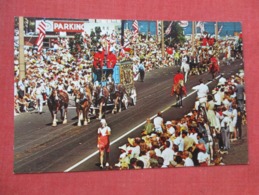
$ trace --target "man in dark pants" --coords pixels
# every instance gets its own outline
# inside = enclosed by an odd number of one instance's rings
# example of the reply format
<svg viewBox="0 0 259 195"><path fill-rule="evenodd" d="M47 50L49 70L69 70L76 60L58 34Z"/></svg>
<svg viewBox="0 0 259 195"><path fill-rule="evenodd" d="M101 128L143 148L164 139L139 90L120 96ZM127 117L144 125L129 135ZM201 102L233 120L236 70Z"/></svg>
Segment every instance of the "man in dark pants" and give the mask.
<svg viewBox="0 0 259 195"><path fill-rule="evenodd" d="M102 77L102 72L104 57L104 53L100 47L98 51L98 53L97 51L94 55L93 67L93 71L96 75L97 76L97 80L100 84Z"/></svg>
<svg viewBox="0 0 259 195"><path fill-rule="evenodd" d="M113 78L113 70L116 64L117 60L115 53L114 55L110 50L109 53L107 56L107 66L106 77L107 81L109 77L111 74L111 78Z"/></svg>
<svg viewBox="0 0 259 195"><path fill-rule="evenodd" d="M142 58L138 66L139 68L140 77L140 81L143 82L144 81L145 71L144 62L143 64L144 60Z"/></svg>
<svg viewBox="0 0 259 195"><path fill-rule="evenodd" d="M237 111L238 113L236 126L238 133L238 139L241 139L242 137L242 116L243 116L240 108L237 108Z"/></svg>
<svg viewBox="0 0 259 195"><path fill-rule="evenodd" d="M238 107L239 109L240 107L242 113L244 110L244 94L245 90L244 85L240 82L242 81L238 79L237 82L238 84L236 86L236 96Z"/></svg>

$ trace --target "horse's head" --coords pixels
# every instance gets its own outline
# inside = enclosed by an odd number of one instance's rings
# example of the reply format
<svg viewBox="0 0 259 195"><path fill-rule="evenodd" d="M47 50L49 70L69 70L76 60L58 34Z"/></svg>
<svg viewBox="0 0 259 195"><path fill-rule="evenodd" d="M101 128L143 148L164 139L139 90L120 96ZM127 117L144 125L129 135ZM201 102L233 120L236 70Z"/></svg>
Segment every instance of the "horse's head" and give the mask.
<svg viewBox="0 0 259 195"><path fill-rule="evenodd" d="M59 91L55 88L52 88L52 96L57 96L58 92Z"/></svg>
<svg viewBox="0 0 259 195"><path fill-rule="evenodd" d="M122 84L118 84L117 86L117 90L122 93L125 93L125 86Z"/></svg>
<svg viewBox="0 0 259 195"><path fill-rule="evenodd" d="M79 91L81 90L74 90L75 102L76 104L80 102L80 101L83 97L83 94Z"/></svg>
<svg viewBox="0 0 259 195"><path fill-rule="evenodd" d="M110 94L110 93L107 87L105 85L103 88L103 93L104 97L108 97Z"/></svg>
<svg viewBox="0 0 259 195"><path fill-rule="evenodd" d="M109 92L113 92L115 87L115 86L114 82L109 82L107 85L107 90L108 88Z"/></svg>
<svg viewBox="0 0 259 195"><path fill-rule="evenodd" d="M97 85L98 86L94 86L92 91L92 95L95 97L98 97L100 93L101 87Z"/></svg>

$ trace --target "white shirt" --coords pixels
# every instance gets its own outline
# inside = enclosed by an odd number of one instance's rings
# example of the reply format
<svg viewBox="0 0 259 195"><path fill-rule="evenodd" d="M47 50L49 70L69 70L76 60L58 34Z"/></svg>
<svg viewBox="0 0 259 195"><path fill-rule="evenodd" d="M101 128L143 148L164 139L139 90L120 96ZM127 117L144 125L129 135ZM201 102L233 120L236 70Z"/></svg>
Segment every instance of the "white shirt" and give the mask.
<svg viewBox="0 0 259 195"><path fill-rule="evenodd" d="M20 89L24 91L25 90L25 86L22 80L19 80L18 85L20 88Z"/></svg>
<svg viewBox="0 0 259 195"><path fill-rule="evenodd" d="M150 157L147 155L143 155L139 157L138 160L141 160L144 164L144 168L150 168L150 162L149 164Z"/></svg>
<svg viewBox="0 0 259 195"><path fill-rule="evenodd" d="M110 134L111 130L109 126L104 126L106 127L102 127L98 128L98 134L101 134L102 136L106 136Z"/></svg>
<svg viewBox="0 0 259 195"><path fill-rule="evenodd" d="M229 99L224 99L222 103L223 103L225 107L228 107L232 104L227 100Z"/></svg>
<svg viewBox="0 0 259 195"><path fill-rule="evenodd" d="M197 133L193 134L195 133L192 133L188 136L191 138L195 141L196 144L198 144Z"/></svg>
<svg viewBox="0 0 259 195"><path fill-rule="evenodd" d="M188 167L193 166L194 166L193 160L191 158L187 157L188 158L184 159L184 166Z"/></svg>
<svg viewBox="0 0 259 195"><path fill-rule="evenodd" d="M181 71L185 72L189 72L190 68L189 64L185 62L182 62L181 66L180 70L181 68Z"/></svg>
<svg viewBox="0 0 259 195"><path fill-rule="evenodd" d="M172 136L175 132L175 131L174 127L171 126L168 130L167 128L167 132L171 134Z"/></svg>
<svg viewBox="0 0 259 195"><path fill-rule="evenodd" d="M140 146L136 146L134 147L128 146L127 149L128 152L131 151L130 155L131 153L131 158L138 158L140 154Z"/></svg>
<svg viewBox="0 0 259 195"><path fill-rule="evenodd" d="M200 163L206 162L209 158L209 157L208 153L200 152L199 151L197 159L199 162Z"/></svg>
<svg viewBox="0 0 259 195"><path fill-rule="evenodd" d="M184 142L182 138L183 137L178 136L173 142L174 142L174 144L178 146L179 151L183 151L184 149Z"/></svg>
<svg viewBox="0 0 259 195"><path fill-rule="evenodd" d="M158 116L154 118L154 126L157 131L161 131L162 133L162 128L163 118L159 116Z"/></svg>
<svg viewBox="0 0 259 195"><path fill-rule="evenodd" d="M225 84L226 80L227 82L226 78L222 77L219 79L219 84Z"/></svg>
<svg viewBox="0 0 259 195"><path fill-rule="evenodd" d="M209 90L208 86L202 83L201 84L192 88L193 90L197 90L197 94L198 98L202 98L207 96L207 94L209 91Z"/></svg>
<svg viewBox="0 0 259 195"><path fill-rule="evenodd" d="M221 105L221 95L217 92L214 96L215 101L215 105Z"/></svg>
<svg viewBox="0 0 259 195"><path fill-rule="evenodd" d="M163 150L161 155L164 160L164 164L162 165L168 166L171 160L172 162L174 159L174 154L175 154L173 150L170 148L165 148L167 149Z"/></svg>
<svg viewBox="0 0 259 195"><path fill-rule="evenodd" d="M226 124L226 125L228 128L231 122L232 122L230 117L226 116L225 116L221 122L221 127L225 127L225 122Z"/></svg>

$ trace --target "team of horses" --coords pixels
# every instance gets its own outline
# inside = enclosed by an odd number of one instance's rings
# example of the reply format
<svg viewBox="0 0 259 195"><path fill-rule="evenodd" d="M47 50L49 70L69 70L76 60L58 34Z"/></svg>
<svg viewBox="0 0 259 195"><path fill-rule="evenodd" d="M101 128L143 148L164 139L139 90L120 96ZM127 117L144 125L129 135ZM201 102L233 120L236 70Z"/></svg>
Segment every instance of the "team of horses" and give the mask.
<svg viewBox="0 0 259 195"><path fill-rule="evenodd" d="M96 118L100 120L104 117L106 111L111 109L111 113L114 114L122 111L123 108L127 109L129 105L130 94L128 94L126 89L124 85L120 84L116 84L113 82L109 82L106 86L94 85L88 83L82 88L78 89L74 89L73 92L76 110L78 120L77 125L81 126L83 121L83 125L87 125L90 121L89 113ZM51 94L47 101L48 107L52 117L52 126L57 126L57 112L60 111L61 115L61 119L63 120L63 124L67 124L67 111L69 103L69 97L67 93L68 92L60 91L53 89ZM134 101L132 104L135 105Z"/></svg>

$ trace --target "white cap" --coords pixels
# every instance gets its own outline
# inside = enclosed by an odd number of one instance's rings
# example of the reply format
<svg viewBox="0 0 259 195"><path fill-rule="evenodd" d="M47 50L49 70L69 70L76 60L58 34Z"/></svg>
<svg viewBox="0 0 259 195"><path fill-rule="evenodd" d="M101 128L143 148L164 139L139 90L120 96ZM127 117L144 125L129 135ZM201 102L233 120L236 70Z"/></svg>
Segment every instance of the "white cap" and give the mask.
<svg viewBox="0 0 259 195"><path fill-rule="evenodd" d="M105 119L101 119L100 121L102 124L106 124L106 120Z"/></svg>
<svg viewBox="0 0 259 195"><path fill-rule="evenodd" d="M171 121L167 121L166 124L167 125L172 125Z"/></svg>

